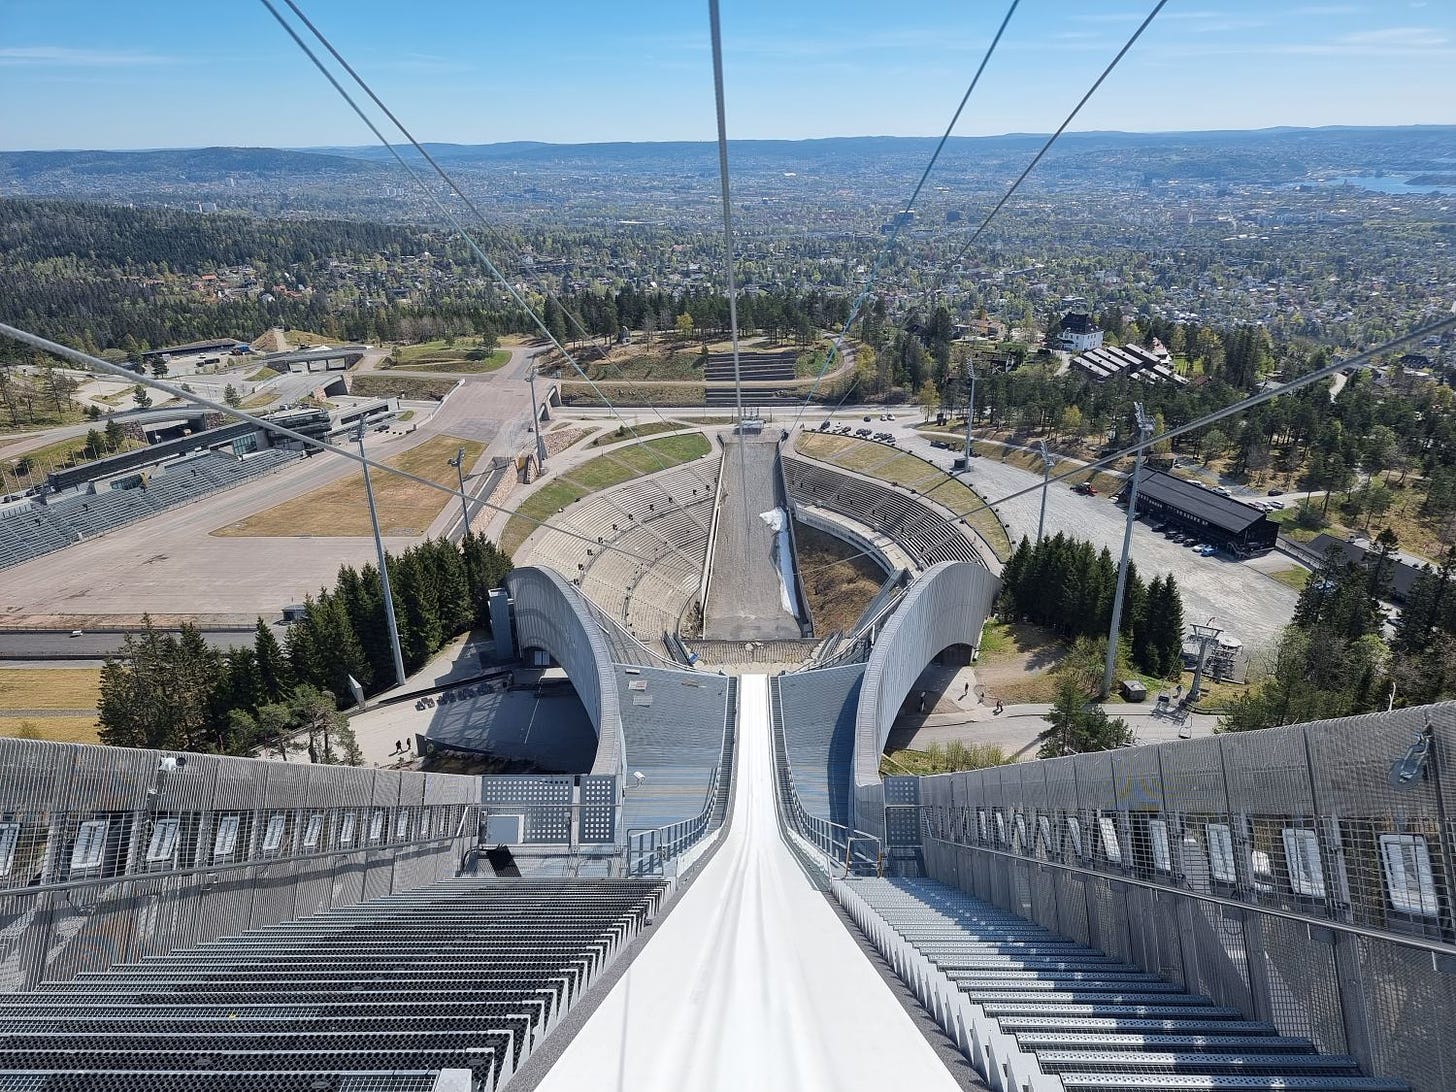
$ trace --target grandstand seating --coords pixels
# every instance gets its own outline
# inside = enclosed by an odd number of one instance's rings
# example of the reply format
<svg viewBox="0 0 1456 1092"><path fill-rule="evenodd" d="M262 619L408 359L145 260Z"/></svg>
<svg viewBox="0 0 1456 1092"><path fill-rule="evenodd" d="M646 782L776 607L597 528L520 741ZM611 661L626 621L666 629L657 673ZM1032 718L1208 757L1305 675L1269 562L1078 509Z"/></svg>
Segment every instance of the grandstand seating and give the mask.
<svg viewBox="0 0 1456 1092"><path fill-rule="evenodd" d="M65 547L78 540L78 534L59 520L42 505L27 503L0 513L0 568L4 568Z"/></svg>
<svg viewBox="0 0 1456 1092"><path fill-rule="evenodd" d="M835 823L847 824L851 789L855 715L864 668L863 662L838 667L792 673L773 678L771 686L772 712L775 730L782 733L792 784L804 809L810 814Z"/></svg>
<svg viewBox="0 0 1456 1092"><path fill-rule="evenodd" d="M782 460L793 501L798 504L819 506L852 518L895 539L923 570L943 561L963 561L984 564L972 543L946 515L922 501L892 487L823 466L786 453Z"/></svg>
<svg viewBox="0 0 1456 1092"><path fill-rule="evenodd" d="M44 986L30 993L0 995L0 1088L45 1091L66 1089L201 1090L261 1089L291 1091L432 1087L424 1078L443 1069L469 1069L476 1089L493 1090L505 1082L582 993L654 914L665 891L661 884L644 880L508 880L463 878L341 909Z"/></svg>
<svg viewBox="0 0 1456 1092"><path fill-rule="evenodd" d="M240 460L213 452L173 461L152 474L143 486L61 496L15 508L0 515L0 568L5 568L122 527L216 491L265 474L298 457L296 452L271 448Z"/></svg>
<svg viewBox="0 0 1456 1092"><path fill-rule="evenodd" d="M1280 1035L1270 1023L1246 1019L1238 1009L1217 1005L1170 982L933 880L862 878L847 883L898 935L944 974L1027 1053L1034 1054L1043 1073L1054 1074L1068 1092L1099 1089L1235 1089L1247 1092L1303 1089L1309 1092L1399 1092L1409 1087L1404 1081L1362 1077L1354 1057L1319 1054L1309 1039Z"/></svg>

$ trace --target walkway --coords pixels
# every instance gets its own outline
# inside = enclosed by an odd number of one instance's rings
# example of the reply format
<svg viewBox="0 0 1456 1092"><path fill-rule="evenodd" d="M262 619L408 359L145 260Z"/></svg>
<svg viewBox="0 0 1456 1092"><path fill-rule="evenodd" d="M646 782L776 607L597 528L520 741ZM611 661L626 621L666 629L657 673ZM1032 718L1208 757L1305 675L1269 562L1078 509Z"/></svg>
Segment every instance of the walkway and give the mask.
<svg viewBox="0 0 1456 1092"><path fill-rule="evenodd" d="M774 802L767 677L754 674L743 678L739 728L741 748L733 818L724 844L538 1087L543 1092L576 1092L582 1088L666 1092L743 1092L911 1089L928 1092L959 1087L783 841Z"/></svg>

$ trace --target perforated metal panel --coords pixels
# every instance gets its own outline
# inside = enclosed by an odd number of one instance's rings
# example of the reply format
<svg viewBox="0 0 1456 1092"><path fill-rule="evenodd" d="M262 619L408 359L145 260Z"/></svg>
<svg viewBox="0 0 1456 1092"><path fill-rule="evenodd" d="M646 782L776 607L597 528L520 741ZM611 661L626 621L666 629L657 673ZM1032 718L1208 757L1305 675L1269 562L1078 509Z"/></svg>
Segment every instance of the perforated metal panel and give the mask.
<svg viewBox="0 0 1456 1092"><path fill-rule="evenodd" d="M615 842L617 806L617 779L612 775L589 775L581 777L580 788L580 819L578 837L581 844L610 844Z"/></svg>
<svg viewBox="0 0 1456 1092"><path fill-rule="evenodd" d="M526 816L525 838L526 844L567 844L571 840L574 785L575 778L568 775L497 775L482 778L481 804L488 811L520 811Z"/></svg>

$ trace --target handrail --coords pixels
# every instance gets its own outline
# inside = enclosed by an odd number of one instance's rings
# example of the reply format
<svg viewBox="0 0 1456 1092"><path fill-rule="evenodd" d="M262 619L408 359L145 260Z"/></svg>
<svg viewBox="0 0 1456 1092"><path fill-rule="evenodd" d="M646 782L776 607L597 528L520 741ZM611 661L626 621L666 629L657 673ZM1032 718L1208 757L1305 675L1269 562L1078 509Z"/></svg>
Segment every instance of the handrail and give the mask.
<svg viewBox="0 0 1456 1092"><path fill-rule="evenodd" d="M1314 928L1322 928L1393 943L1437 956L1451 957L1456 954L1456 946L1427 939L1373 928L1339 920L1263 905L1140 878L1132 875L1110 873L1046 858L1025 855L972 842L961 842L935 834L926 818L922 815L922 832L925 837L940 843L1046 867L1085 877L1092 877L1189 898L1224 908L1267 915ZM927 809L936 805L902 805Z"/></svg>
<svg viewBox="0 0 1456 1092"><path fill-rule="evenodd" d="M719 784L721 764L713 766L702 810L694 816L655 828L631 828L627 829L625 875L632 876L655 874L666 861L677 856L700 840L709 826Z"/></svg>

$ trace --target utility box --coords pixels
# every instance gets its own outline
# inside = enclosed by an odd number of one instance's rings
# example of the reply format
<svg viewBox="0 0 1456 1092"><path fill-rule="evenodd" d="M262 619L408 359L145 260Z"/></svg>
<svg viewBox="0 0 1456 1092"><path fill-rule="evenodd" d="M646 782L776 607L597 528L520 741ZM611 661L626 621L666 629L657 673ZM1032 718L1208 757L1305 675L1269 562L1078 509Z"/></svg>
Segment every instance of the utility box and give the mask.
<svg viewBox="0 0 1456 1092"><path fill-rule="evenodd" d="M1120 695L1128 702L1141 702L1145 700L1147 695L1147 690L1143 683L1135 679L1121 681L1119 688Z"/></svg>
<svg viewBox="0 0 1456 1092"><path fill-rule="evenodd" d="M524 841L524 814L493 814L484 817L480 825L480 843L485 846L518 845Z"/></svg>

